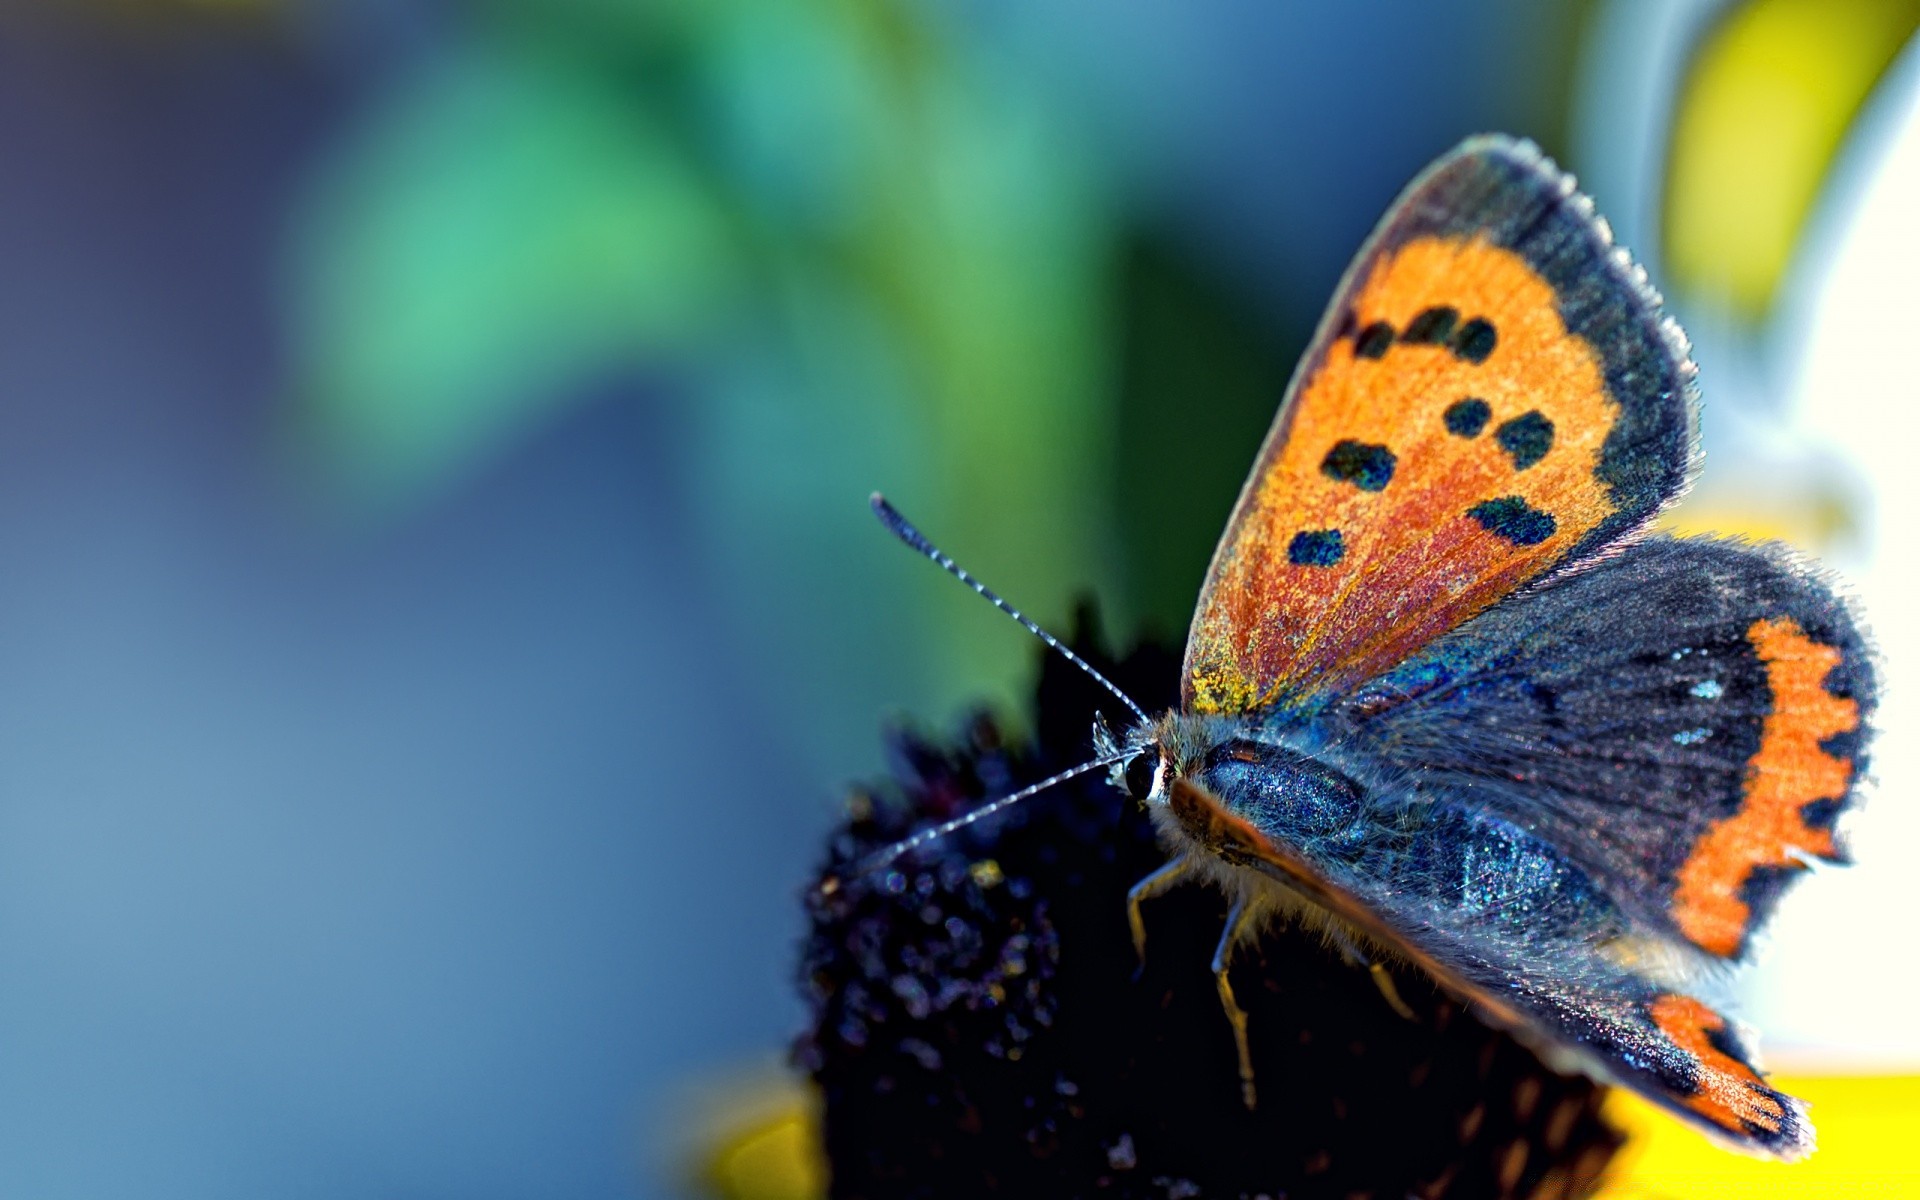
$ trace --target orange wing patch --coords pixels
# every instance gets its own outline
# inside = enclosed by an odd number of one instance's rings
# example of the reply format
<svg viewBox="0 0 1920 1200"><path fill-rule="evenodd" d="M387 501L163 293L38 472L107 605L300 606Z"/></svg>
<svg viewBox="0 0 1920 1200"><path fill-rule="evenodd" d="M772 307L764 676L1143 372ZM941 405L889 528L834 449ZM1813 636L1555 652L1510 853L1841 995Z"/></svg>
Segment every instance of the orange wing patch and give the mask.
<svg viewBox="0 0 1920 1200"><path fill-rule="evenodd" d="M1596 470L1619 413L1595 348L1564 325L1553 287L1520 254L1478 238L1426 236L1382 254L1353 294L1344 334L1328 343L1323 361L1285 407L1223 540L1190 635L1186 676L1190 708L1203 712L1243 711L1370 678L1551 567L1618 508Z"/></svg>
<svg viewBox="0 0 1920 1200"><path fill-rule="evenodd" d="M1741 892L1756 868L1805 870L1804 856L1835 857L1836 849L1831 830L1809 826L1803 810L1815 801L1841 801L1852 783L1852 764L1823 750L1822 741L1858 729L1860 717L1858 702L1828 693L1824 680L1844 658L1841 649L1811 641L1791 618L1755 621L1747 636L1767 670L1772 706L1763 724L1760 746L1750 761L1741 806L1735 814L1711 825L1681 867L1671 912L1685 937L1711 953L1729 957L1739 953L1753 914Z"/></svg>
<svg viewBox="0 0 1920 1200"><path fill-rule="evenodd" d="M1699 1061L1698 1091L1681 1102L1690 1109L1733 1134L1746 1138L1756 1133L1779 1134L1793 1121L1788 1098L1768 1087L1754 1069L1716 1044L1726 1029L1726 1020L1695 998L1667 993L1656 998L1649 1007L1649 1016L1661 1032L1679 1048Z"/></svg>

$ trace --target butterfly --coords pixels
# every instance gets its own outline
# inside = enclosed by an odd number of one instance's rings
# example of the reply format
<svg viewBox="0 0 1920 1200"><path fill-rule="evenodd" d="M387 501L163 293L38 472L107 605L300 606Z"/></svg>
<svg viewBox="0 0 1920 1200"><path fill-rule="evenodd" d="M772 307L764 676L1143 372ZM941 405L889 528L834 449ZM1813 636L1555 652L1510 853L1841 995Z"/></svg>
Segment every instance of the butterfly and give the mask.
<svg viewBox="0 0 1920 1200"><path fill-rule="evenodd" d="M887 858L1085 771L1106 768L1120 787L1134 778L1171 859L1132 890L1128 917L1144 954L1144 901L1186 879L1210 880L1231 899L1213 971L1237 1041L1247 1104L1256 1102L1245 1017L1232 996L1233 950L1277 917L1315 921L1403 1007L1375 953L1414 964L1549 1060L1630 1089L1744 1151L1790 1160L1813 1149L1804 1105L1767 1084L1747 1031L1694 993L1724 965L1745 961L1787 886L1817 861L1845 862L1835 820L1855 799L1876 691L1869 652L1855 619L1817 570L1780 547L1648 533L1649 522L1684 493L1698 464L1695 370L1685 336L1575 183L1527 141L1481 135L1439 158L1407 187L1360 250L1302 359L1214 555L1188 635L1179 708L1153 716L969 575L876 496L882 521L1106 684L1135 714L1129 728L1095 727L1096 759L906 840Z"/></svg>

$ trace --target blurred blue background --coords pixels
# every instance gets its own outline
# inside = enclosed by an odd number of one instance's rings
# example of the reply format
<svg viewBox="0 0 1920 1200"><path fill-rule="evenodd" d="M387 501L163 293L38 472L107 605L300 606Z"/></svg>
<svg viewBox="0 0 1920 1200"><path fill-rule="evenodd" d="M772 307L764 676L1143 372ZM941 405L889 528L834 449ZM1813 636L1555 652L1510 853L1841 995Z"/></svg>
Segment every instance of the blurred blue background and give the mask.
<svg viewBox="0 0 1920 1200"><path fill-rule="evenodd" d="M50 1197L661 1196L684 1188L684 1127L725 1081L773 1071L802 1014L790 980L802 885L846 782L881 770L880 723L903 712L937 729L977 701L1016 710L1033 651L1011 626L888 542L864 511L879 487L982 576L1055 627L1092 595L1115 639L1180 635L1221 522L1321 304L1383 206L1426 160L1479 129L1530 135L1579 174L1700 341L1713 463L1690 521L1790 538L1893 597L1912 581L1884 540L1901 464L1870 458L1907 390L1836 383L1822 362L1862 363L1807 332L1917 315L1891 273L1839 273L1874 197L1917 173L1912 4L1476 1L1339 6L1050 0L92 0L12 0L0 15L0 1194ZM1783 951L1766 1018L1787 1047L1880 1064L1920 1059L1896 1006L1834 1034L1821 1016L1870 942L1831 944L1831 929L1912 891L1889 870L1882 885L1821 881L1819 970ZM1866 262L1920 262L1908 220L1879 224ZM1920 834L1896 809L1880 845Z"/></svg>

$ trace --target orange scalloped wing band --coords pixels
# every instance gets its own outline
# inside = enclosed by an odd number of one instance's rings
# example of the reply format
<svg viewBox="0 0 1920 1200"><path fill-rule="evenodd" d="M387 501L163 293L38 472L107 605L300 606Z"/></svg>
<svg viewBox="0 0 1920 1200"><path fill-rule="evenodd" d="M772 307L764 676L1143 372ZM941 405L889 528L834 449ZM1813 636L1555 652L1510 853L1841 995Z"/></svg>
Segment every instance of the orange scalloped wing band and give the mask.
<svg viewBox="0 0 1920 1200"><path fill-rule="evenodd" d="M1352 296L1350 320L1284 412L1218 554L1190 638L1187 680L1192 710L1242 712L1282 701L1307 689L1332 689L1371 677L1545 571L1618 508L1595 471L1618 414L1597 351L1563 324L1553 287L1518 253L1480 239L1422 237L1381 255Z"/></svg>
<svg viewBox="0 0 1920 1200"><path fill-rule="evenodd" d="M1767 670L1772 706L1763 723L1760 746L1750 761L1739 810L1709 827L1680 868L1671 911L1682 934L1701 948L1724 957L1738 954L1753 923L1753 911L1742 892L1757 869L1805 870L1804 856L1837 857L1832 830L1809 824L1803 810L1817 801L1843 801L1852 783L1853 764L1823 748L1825 740L1857 730L1861 718L1857 701L1830 694L1824 681L1844 657L1840 649L1813 641L1789 618L1757 620L1748 630L1748 639Z"/></svg>

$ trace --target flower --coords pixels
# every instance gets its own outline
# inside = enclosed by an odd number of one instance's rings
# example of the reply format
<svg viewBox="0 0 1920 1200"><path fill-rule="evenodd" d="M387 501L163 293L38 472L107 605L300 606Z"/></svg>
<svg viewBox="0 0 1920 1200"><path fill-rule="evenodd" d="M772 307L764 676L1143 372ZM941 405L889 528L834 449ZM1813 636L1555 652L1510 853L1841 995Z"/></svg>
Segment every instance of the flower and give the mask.
<svg viewBox="0 0 1920 1200"><path fill-rule="evenodd" d="M1068 663L1049 656L1039 677L1033 737L1011 739L998 721L979 715L949 744L899 732L893 780L853 799L807 904L812 921L801 974L813 1021L794 1053L819 1090L833 1196L1101 1195L1118 1197L1577 1196L1590 1194L1623 1138L1600 1114L1606 1088L1557 1073L1408 967L1392 972L1413 1019L1392 1008L1367 974L1305 929L1276 927L1236 951L1230 978L1248 1017L1259 1107L1243 1105L1233 1040L1209 967L1227 907L1222 895L1197 884L1148 902L1145 967L1137 965L1126 916L1126 890L1165 859L1140 805L1098 775L1083 776L861 876L855 864L877 849L1088 757L1088 722L1106 695ZM1179 669L1171 651L1151 644L1102 667L1135 697L1170 705ZM1090 658L1097 640L1084 613L1073 645Z"/></svg>

